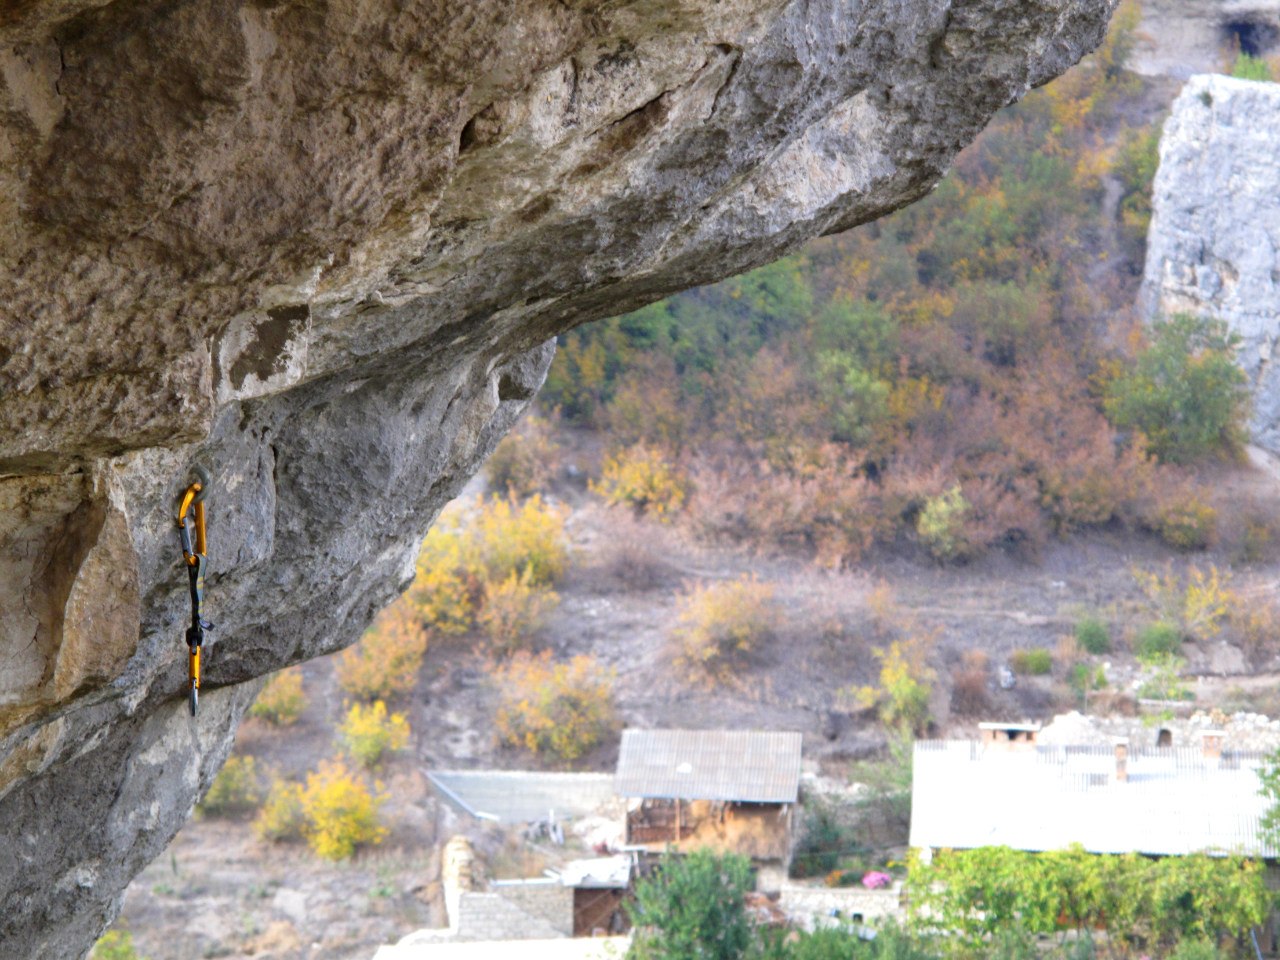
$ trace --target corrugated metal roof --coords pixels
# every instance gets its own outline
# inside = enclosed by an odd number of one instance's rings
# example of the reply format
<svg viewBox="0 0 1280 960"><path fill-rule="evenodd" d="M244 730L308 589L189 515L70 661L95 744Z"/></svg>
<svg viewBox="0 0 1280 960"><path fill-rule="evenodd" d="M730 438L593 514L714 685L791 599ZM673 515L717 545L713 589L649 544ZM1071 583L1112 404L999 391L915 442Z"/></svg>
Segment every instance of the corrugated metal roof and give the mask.
<svg viewBox="0 0 1280 960"><path fill-rule="evenodd" d="M430 771L427 775L446 800L469 815L511 823L520 823L547 819L552 810L559 819L591 815L613 798L613 779L608 773L546 773L515 771L447 771Z"/></svg>
<svg viewBox="0 0 1280 960"><path fill-rule="evenodd" d="M1021 751L992 750L972 741L931 741L915 745L910 843L915 847L960 848L1001 845L1027 850L1059 849L1077 842L1090 852L1174 855L1202 851L1227 851L1275 857L1280 850L1262 840L1259 823L1267 805L1259 793L1258 769L1267 755L1260 752L1224 752L1221 759L1206 758L1200 748L1129 749L1127 761L1128 780L1117 780L1115 750L1097 746L1041 746Z"/></svg>
<svg viewBox="0 0 1280 960"><path fill-rule="evenodd" d="M664 730L624 730L622 738L615 782L617 794L624 797L669 798L750 802L792 803L797 799L801 765L801 733L793 732Z"/></svg>

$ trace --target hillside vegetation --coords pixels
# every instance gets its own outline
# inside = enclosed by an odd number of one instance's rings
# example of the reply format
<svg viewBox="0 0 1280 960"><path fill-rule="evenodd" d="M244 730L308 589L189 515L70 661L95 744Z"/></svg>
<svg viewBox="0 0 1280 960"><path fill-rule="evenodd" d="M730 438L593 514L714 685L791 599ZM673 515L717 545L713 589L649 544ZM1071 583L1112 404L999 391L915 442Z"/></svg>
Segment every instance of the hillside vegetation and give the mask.
<svg viewBox="0 0 1280 960"><path fill-rule="evenodd" d="M1129 315L1141 269L1160 122L1143 81L1123 69L1137 15L1126 7L1098 55L997 117L930 197L878 223L814 243L806 251L719 285L696 290L564 336L541 401L569 423L604 432L612 452L604 477L608 494L665 517L684 505L700 533L811 554L830 566L855 562L876 544L916 543L939 561L963 561L995 547L1040 548L1049 537L1115 522L1157 530L1178 547L1213 537L1213 519L1180 465L1237 452L1244 380L1230 361L1231 338L1213 323L1186 316L1146 331Z"/></svg>

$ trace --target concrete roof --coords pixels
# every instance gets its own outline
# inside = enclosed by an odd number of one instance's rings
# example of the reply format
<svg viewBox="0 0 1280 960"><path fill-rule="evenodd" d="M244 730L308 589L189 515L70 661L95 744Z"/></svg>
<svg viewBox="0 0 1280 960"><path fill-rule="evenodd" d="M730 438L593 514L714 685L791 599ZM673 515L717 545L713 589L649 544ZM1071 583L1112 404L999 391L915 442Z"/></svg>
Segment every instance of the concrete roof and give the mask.
<svg viewBox="0 0 1280 960"><path fill-rule="evenodd" d="M791 803L797 800L801 763L801 734L792 732L660 730L625 730L622 735L616 779L617 794L627 797L754 802Z"/></svg>
<svg viewBox="0 0 1280 960"><path fill-rule="evenodd" d="M1090 852L1172 855L1203 851L1220 851L1275 856L1279 851L1262 840L1259 821L1267 806L1258 792L1257 770L1266 756L1260 752L1224 752L1221 760L1207 759L1199 748L1128 749L1128 780L1117 780L1114 748L1094 746L1045 746L1019 750L985 749L976 741L919 741L915 746L910 844L915 847L960 848L1001 845L1027 850L1059 849L1077 842Z"/></svg>
<svg viewBox="0 0 1280 960"><path fill-rule="evenodd" d="M534 940L402 943L380 947L371 960L491 960L504 957L517 957L521 960L624 960L630 946L630 936L590 938L586 937Z"/></svg>
<svg viewBox="0 0 1280 960"><path fill-rule="evenodd" d="M612 775L605 773L544 773L517 771L443 771L428 771L427 777L445 799L462 811L476 817L510 823L521 823L547 819L553 809L557 819L590 815L614 798Z"/></svg>
<svg viewBox="0 0 1280 960"><path fill-rule="evenodd" d="M578 888L606 888L625 889L629 885L632 863L631 858L625 854L609 857L574 860L565 865L560 871L560 881L563 885Z"/></svg>

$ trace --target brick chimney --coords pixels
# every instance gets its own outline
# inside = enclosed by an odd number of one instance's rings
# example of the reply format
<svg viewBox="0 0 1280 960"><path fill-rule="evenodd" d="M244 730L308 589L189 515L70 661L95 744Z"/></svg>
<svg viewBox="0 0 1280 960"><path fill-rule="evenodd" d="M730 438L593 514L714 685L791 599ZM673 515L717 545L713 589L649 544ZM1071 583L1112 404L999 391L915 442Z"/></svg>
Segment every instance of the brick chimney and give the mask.
<svg viewBox="0 0 1280 960"><path fill-rule="evenodd" d="M1205 760L1220 760L1226 732L1222 730L1206 730L1201 732L1202 742L1202 753Z"/></svg>
<svg viewBox="0 0 1280 960"><path fill-rule="evenodd" d="M1115 738L1113 742L1115 759L1115 778L1117 782L1128 782L1128 764L1129 742L1128 738Z"/></svg>

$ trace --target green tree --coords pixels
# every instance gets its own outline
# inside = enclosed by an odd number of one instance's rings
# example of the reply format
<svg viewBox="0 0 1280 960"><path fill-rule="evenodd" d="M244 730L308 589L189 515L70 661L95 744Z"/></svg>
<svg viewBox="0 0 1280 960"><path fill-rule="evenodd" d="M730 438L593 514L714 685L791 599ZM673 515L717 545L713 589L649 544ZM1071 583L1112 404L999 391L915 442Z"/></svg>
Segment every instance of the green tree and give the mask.
<svg viewBox="0 0 1280 960"><path fill-rule="evenodd" d="M1133 368L1110 383L1105 400L1106 414L1118 428L1139 430L1147 437L1151 451L1164 461L1183 463L1233 451L1241 441L1247 393L1245 375L1233 361L1233 351L1239 340L1222 321L1182 314L1153 325L1150 345L1139 355Z"/></svg>
<svg viewBox="0 0 1280 960"><path fill-rule="evenodd" d="M721 856L706 850L698 850L686 856L667 854L655 876L637 884L634 903L626 907L636 928L630 956L638 960L740 960L754 942L754 928L746 910L745 895L752 887L751 865L745 856L730 854Z"/></svg>
<svg viewBox="0 0 1280 960"><path fill-rule="evenodd" d="M1202 853L1151 859L1134 854L1116 855L1089 854L1078 845L1066 849L1036 853L997 847L942 852L929 865L912 862L908 884L913 907L923 920L952 935L945 939L951 953L988 956L988 946L1010 931L1049 935L1071 929L1086 937L1091 930L1106 929L1109 941L1123 952L1126 945L1142 946L1143 952L1164 956L1179 942L1241 935L1265 919L1270 903L1261 862L1236 855L1214 856Z"/></svg>
<svg viewBox="0 0 1280 960"><path fill-rule="evenodd" d="M1267 802L1267 808L1261 820L1261 831L1265 842L1272 846L1280 846L1280 748L1271 754L1258 772L1260 782L1259 792Z"/></svg>

